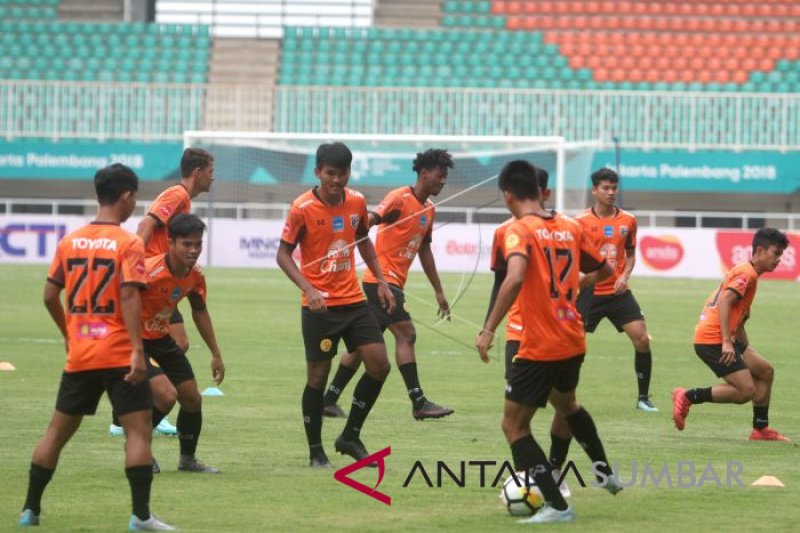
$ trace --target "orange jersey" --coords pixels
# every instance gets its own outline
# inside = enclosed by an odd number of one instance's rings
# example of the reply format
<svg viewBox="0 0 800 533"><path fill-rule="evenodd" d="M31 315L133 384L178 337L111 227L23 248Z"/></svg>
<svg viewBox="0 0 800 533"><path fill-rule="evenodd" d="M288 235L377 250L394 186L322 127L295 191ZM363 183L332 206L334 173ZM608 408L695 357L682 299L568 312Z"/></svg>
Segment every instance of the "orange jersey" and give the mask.
<svg viewBox="0 0 800 533"><path fill-rule="evenodd" d="M345 187L342 204L331 206L326 204L319 198L315 188L298 197L292 204L280 239L292 246L300 245L301 259L300 272L324 298L327 306L339 306L365 301L356 276L354 241L367 235L367 214L365 197L360 193ZM303 293L302 305L306 306L307 302Z"/></svg>
<svg viewBox="0 0 800 533"><path fill-rule="evenodd" d="M386 281L402 288L406 281L410 267L422 244L431 242L434 213L434 204L429 201L422 203L417 199L412 187L408 186L390 191L374 211L380 218L379 226L375 245L382 273ZM377 283L377 279L368 268L364 275L363 281L369 283Z"/></svg>
<svg viewBox="0 0 800 533"><path fill-rule="evenodd" d="M173 275L166 262L166 253L146 259L145 264L146 278L148 286L147 290L142 293L142 339L157 339L169 335L169 321L180 300L190 293L195 293L205 301L206 297L206 282L200 267L196 265L184 278L178 278Z"/></svg>
<svg viewBox="0 0 800 533"><path fill-rule="evenodd" d="M507 267L505 258L506 256L504 244L505 244L505 234L508 227L516 220L512 217L496 228L493 238L490 267L492 271L505 271ZM522 336L523 327L517 298L507 313L506 322L506 341L520 341Z"/></svg>
<svg viewBox="0 0 800 533"><path fill-rule="evenodd" d="M70 372L129 366L132 347L123 319L120 298L122 285L146 287L144 257L144 247L140 238L115 224L91 223L65 236L58 244L55 256L48 272L48 280L65 289L65 310L68 338L68 352L65 371Z"/></svg>
<svg viewBox="0 0 800 533"><path fill-rule="evenodd" d="M582 224L585 233L594 246L608 262L614 271L614 275L594 286L594 295L607 295L614 294L614 287L616 280L625 271L625 261L627 257L635 254L637 227L637 221L633 214L617 208L614 216L606 218L599 217L591 207L577 216L577 220Z"/></svg>
<svg viewBox="0 0 800 533"><path fill-rule="evenodd" d="M735 338L735 333L744 322L749 315L751 305L756 293L758 276L752 264L749 261L736 266L729 271L718 289L713 292L705 302L699 321L696 326L695 331L694 344L721 344L723 339L721 329L719 314L718 301L722 291L732 290L740 297L733 304L729 314L729 326L731 336Z"/></svg>
<svg viewBox="0 0 800 533"><path fill-rule="evenodd" d="M548 217L527 215L509 225L505 234L505 257L507 262L513 255L522 255L528 260L526 273L518 299L524 329L517 358L544 361L562 360L585 353L585 337L582 319L575 306L575 300L578 291L579 271L591 272L601 267L605 261L584 235L581 225L571 218L554 214Z"/></svg>
<svg viewBox="0 0 800 533"><path fill-rule="evenodd" d="M167 189L158 196L150 206L147 215L153 217L158 222L151 235L146 247L146 256L150 257L168 252L168 240L167 225L170 219L174 216L181 213L190 213L191 209L191 199L186 189L182 184L178 184Z"/></svg>

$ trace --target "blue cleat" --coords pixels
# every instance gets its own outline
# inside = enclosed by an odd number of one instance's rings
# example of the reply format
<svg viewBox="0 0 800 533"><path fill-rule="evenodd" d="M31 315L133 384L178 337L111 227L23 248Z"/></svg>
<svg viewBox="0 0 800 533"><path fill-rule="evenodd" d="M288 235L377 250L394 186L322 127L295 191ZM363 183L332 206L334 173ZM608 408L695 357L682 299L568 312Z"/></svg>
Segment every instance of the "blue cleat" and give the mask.
<svg viewBox="0 0 800 533"><path fill-rule="evenodd" d="M40 522L40 518L39 515L34 514L31 509L24 509L18 521L18 525L22 527L34 526L38 526Z"/></svg>
<svg viewBox="0 0 800 533"><path fill-rule="evenodd" d="M118 425L111 424L109 428L109 434L112 436L123 436L124 434L124 429L120 426L116 426Z"/></svg>
<svg viewBox="0 0 800 533"><path fill-rule="evenodd" d="M527 519L517 521L518 524L537 524L556 523L571 522L575 520L575 515L571 506L562 511L556 510L548 504L546 504L531 517Z"/></svg>
<svg viewBox="0 0 800 533"><path fill-rule="evenodd" d="M167 418L163 418L155 429L155 431L162 435L169 436L177 436L177 428L169 422Z"/></svg>

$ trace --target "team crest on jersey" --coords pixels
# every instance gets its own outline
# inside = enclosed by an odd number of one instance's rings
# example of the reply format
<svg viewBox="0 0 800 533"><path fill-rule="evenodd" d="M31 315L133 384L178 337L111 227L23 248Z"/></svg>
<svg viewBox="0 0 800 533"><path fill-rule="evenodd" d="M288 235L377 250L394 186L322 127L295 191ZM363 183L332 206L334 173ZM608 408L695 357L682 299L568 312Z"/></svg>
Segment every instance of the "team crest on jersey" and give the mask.
<svg viewBox="0 0 800 533"><path fill-rule="evenodd" d="M360 216L357 214L351 214L350 217L350 222L351 228L355 229L358 227L360 220Z"/></svg>
<svg viewBox="0 0 800 533"><path fill-rule="evenodd" d="M424 227L426 225L427 221L427 217L426 215L422 215L420 218L420 227Z"/></svg>
<svg viewBox="0 0 800 533"><path fill-rule="evenodd" d="M624 236L628 234L628 227L626 226L620 226L619 228L619 232L621 236Z"/></svg>
<svg viewBox="0 0 800 533"><path fill-rule="evenodd" d="M159 210L163 216L168 217L172 214L172 209L168 206L161 206Z"/></svg>
<svg viewBox="0 0 800 533"><path fill-rule="evenodd" d="M324 338L320 343L320 350L324 352L329 352L331 349L333 344L331 340L332 339Z"/></svg>
<svg viewBox="0 0 800 533"><path fill-rule="evenodd" d="M518 235L512 233L508 235L507 234L505 241L505 245L507 249L510 249L515 247L519 244L520 240Z"/></svg>
<svg viewBox="0 0 800 533"><path fill-rule="evenodd" d="M344 221L343 217L339 216L335 216L332 220L332 228L334 232L340 232L344 230Z"/></svg>
<svg viewBox="0 0 800 533"><path fill-rule="evenodd" d="M171 292L170 299L174 301L179 299L181 295L181 289L178 287L174 287Z"/></svg>
<svg viewBox="0 0 800 533"><path fill-rule="evenodd" d="M604 235L604 237L613 237L613 226L609 225L607 225L603 227Z"/></svg>

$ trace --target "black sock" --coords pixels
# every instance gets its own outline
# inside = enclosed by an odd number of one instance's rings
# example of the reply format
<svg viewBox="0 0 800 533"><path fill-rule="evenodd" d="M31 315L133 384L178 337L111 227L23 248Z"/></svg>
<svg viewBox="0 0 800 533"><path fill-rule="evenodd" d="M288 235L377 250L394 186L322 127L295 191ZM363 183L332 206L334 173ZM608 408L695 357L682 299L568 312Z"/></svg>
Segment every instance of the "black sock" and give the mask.
<svg viewBox="0 0 800 533"><path fill-rule="evenodd" d="M561 469L567 457L569 447L572 440L571 438L563 439L551 433L550 463L554 469Z"/></svg>
<svg viewBox="0 0 800 533"><path fill-rule="evenodd" d="M365 372L356 386L348 419L342 434L346 440L354 440L359 438L360 431L370 411L378 397L385 381L379 381L372 378Z"/></svg>
<svg viewBox="0 0 800 533"><path fill-rule="evenodd" d="M194 456L197 447L198 441L202 426L202 412L191 413L180 408L178 415L176 424L178 436L180 444L180 455Z"/></svg>
<svg viewBox="0 0 800 533"><path fill-rule="evenodd" d="M768 414L769 406L759 406L753 405L753 428L761 430L765 428L769 425L769 419Z"/></svg>
<svg viewBox="0 0 800 533"><path fill-rule="evenodd" d="M132 513L141 520L148 520L150 516L149 502L152 482L153 478L152 465L143 465L141 466L129 467L125 469L126 474L131 488L132 502Z"/></svg>
<svg viewBox="0 0 800 533"><path fill-rule="evenodd" d="M153 407L152 412L152 425L155 429L166 416L168 414L162 412L155 407Z"/></svg>
<svg viewBox="0 0 800 533"><path fill-rule="evenodd" d="M302 398L302 411L305 430L309 446L321 445L322 412L323 410L323 391L306 385Z"/></svg>
<svg viewBox="0 0 800 533"><path fill-rule="evenodd" d="M582 447L590 458L593 463L603 463L597 465L597 470L608 476L612 474L604 449L593 420L590 414L582 406L574 414L565 417L576 440Z"/></svg>
<svg viewBox="0 0 800 533"><path fill-rule="evenodd" d="M329 385L324 396L324 405L335 405L338 401L341 394L344 389L349 383L355 374L357 369L352 369L344 365L340 364L333 379Z"/></svg>
<svg viewBox="0 0 800 533"><path fill-rule="evenodd" d="M28 490L25 503L23 509L30 509L36 515L41 514L41 501L42 495L47 485L51 479L55 470L53 470L31 463L29 474L29 481Z"/></svg>
<svg viewBox="0 0 800 533"><path fill-rule="evenodd" d="M510 446L516 471L531 474L547 502L557 510L565 510L568 506L561 494L552 476L552 468L543 451L531 434L514 441Z"/></svg>
<svg viewBox="0 0 800 533"><path fill-rule="evenodd" d="M112 424L116 426L121 427L121 424L116 412L112 412Z"/></svg>
<svg viewBox="0 0 800 533"><path fill-rule="evenodd" d="M651 352L637 352L635 354L635 371L637 376L638 388L640 397L647 397L649 393L649 389L652 367L652 357Z"/></svg>
<svg viewBox="0 0 800 533"><path fill-rule="evenodd" d="M707 388L697 388L691 389L686 392L686 396L692 404L699 404L713 401L712 396L712 392L711 386Z"/></svg>
<svg viewBox="0 0 800 533"><path fill-rule="evenodd" d="M409 397L415 406L425 401L424 394L420 386L419 381L416 362L401 364L398 368L402 376L406 386Z"/></svg>

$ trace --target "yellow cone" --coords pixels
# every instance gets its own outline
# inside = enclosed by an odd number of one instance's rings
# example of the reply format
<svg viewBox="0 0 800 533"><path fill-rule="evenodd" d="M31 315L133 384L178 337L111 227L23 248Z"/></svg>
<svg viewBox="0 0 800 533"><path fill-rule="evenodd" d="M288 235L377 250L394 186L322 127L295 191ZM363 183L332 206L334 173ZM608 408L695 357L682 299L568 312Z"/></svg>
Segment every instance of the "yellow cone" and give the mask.
<svg viewBox="0 0 800 533"><path fill-rule="evenodd" d="M752 483L752 486L759 486L782 487L786 486L776 477L772 476L762 476Z"/></svg>
<svg viewBox="0 0 800 533"><path fill-rule="evenodd" d="M7 362L0 362L0 371L13 371L16 369L15 368L11 363Z"/></svg>

